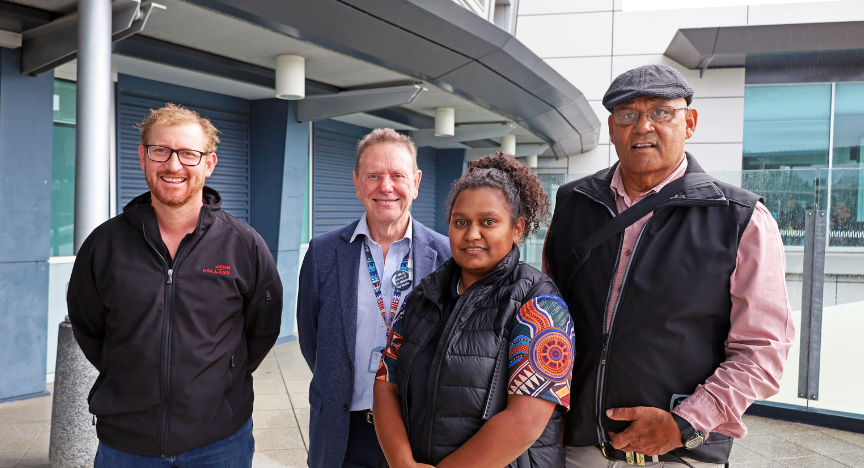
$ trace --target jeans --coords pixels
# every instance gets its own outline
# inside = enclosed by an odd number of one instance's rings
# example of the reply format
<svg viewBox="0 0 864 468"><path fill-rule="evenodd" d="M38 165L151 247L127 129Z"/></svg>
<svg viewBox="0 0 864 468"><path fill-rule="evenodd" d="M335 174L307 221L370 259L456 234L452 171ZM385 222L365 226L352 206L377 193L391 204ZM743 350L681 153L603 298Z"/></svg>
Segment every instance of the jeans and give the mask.
<svg viewBox="0 0 864 468"><path fill-rule="evenodd" d="M156 457L133 454L114 449L104 444L100 441L94 463L94 468L251 468L255 445L252 430L253 425L251 417L236 433L220 440L204 446L190 450L178 455L167 457Z"/></svg>

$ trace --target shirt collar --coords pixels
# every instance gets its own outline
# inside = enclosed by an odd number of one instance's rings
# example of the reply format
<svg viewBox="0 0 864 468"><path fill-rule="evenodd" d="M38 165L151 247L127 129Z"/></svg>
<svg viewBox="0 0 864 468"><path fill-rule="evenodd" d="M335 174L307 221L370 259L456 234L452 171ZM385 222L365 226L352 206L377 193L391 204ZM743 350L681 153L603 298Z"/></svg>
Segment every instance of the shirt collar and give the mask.
<svg viewBox="0 0 864 468"><path fill-rule="evenodd" d="M367 239L372 240L369 230L366 212L361 217L351 237L350 241L352 244L358 235L364 235ZM409 213L408 226L405 235L398 242L405 239L413 240L413 219Z"/></svg>
<svg viewBox="0 0 864 468"><path fill-rule="evenodd" d="M670 174L654 187L644 194L640 194L637 198L658 192L670 182L679 178L684 175L688 166L686 155L675 171ZM632 204L634 200L630 200L626 193L621 174L621 166L620 164L616 167L610 187L616 194Z"/></svg>

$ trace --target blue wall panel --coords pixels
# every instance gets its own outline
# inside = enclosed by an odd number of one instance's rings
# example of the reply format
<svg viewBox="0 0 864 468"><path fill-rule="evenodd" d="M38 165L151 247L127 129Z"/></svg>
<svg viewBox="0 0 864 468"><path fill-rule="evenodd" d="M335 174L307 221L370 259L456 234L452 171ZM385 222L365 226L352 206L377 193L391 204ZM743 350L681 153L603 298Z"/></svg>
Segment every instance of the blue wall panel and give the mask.
<svg viewBox="0 0 864 468"><path fill-rule="evenodd" d="M309 124L296 122L296 103L277 99L253 100L250 106L251 195L251 226L261 234L276 260L283 287L284 300L280 338L291 337L294 333L298 271L306 174L308 170Z"/></svg>
<svg viewBox="0 0 864 468"><path fill-rule="evenodd" d="M36 77L24 76L20 74L20 49L13 50L2 48L0 52L0 399L8 398L45 391L48 284L48 259L50 244L51 173L53 124L52 120L53 72Z"/></svg>
<svg viewBox="0 0 864 468"><path fill-rule="evenodd" d="M51 200L53 121L53 72L34 77L20 75L20 49L13 50L2 48L0 52L0 128L0 262L25 262L47 260L50 247L50 212Z"/></svg>
<svg viewBox="0 0 864 468"><path fill-rule="evenodd" d="M437 178L436 182L437 186L436 197L438 209L436 231L444 235L448 235L448 225L446 221L446 211L445 202L449 192L451 184L456 180L461 177L464 165L465 150L461 149L449 149L445 150L438 150L437 159Z"/></svg>
<svg viewBox="0 0 864 468"><path fill-rule="evenodd" d="M47 340L47 319L49 275L47 261L20 263L0 263L0 357L0 400L45 391Z"/></svg>

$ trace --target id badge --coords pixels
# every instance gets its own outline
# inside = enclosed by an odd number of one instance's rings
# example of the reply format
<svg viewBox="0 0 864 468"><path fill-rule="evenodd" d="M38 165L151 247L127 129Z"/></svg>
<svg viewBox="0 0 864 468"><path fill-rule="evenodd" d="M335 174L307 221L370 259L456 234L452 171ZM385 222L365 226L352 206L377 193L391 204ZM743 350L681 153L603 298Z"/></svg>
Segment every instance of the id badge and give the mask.
<svg viewBox="0 0 864 468"><path fill-rule="evenodd" d="M384 347L377 347L372 350L368 370L373 373L377 372L380 364Z"/></svg>

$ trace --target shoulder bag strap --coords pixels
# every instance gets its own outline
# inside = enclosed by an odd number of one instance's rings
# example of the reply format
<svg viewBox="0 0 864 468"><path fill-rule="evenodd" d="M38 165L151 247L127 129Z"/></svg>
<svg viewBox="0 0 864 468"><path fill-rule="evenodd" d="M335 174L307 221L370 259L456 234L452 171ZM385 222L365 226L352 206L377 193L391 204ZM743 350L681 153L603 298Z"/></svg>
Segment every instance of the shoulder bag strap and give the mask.
<svg viewBox="0 0 864 468"><path fill-rule="evenodd" d="M594 233L574 247L563 264L569 270L566 274L567 281L558 287L569 287L575 275L589 257L592 250L656 209L661 204L672 198L682 190L698 185L715 181L716 179L704 173L691 173L683 176L671 182L658 192L647 197L613 218L598 229Z"/></svg>

